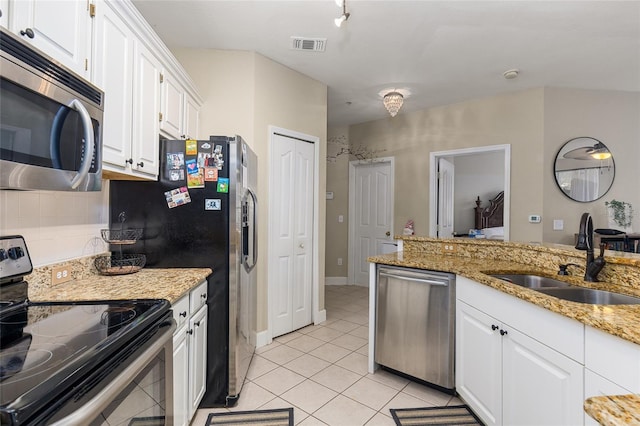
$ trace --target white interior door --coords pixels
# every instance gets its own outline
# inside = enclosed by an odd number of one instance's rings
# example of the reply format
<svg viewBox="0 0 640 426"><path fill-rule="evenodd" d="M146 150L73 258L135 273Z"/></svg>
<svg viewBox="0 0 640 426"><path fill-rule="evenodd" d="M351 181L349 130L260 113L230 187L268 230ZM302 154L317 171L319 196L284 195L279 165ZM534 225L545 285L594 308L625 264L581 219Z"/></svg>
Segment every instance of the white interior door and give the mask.
<svg viewBox="0 0 640 426"><path fill-rule="evenodd" d="M453 236L454 226L454 183L455 169L454 164L441 157L438 162L438 214L437 218L438 222L438 237L443 238L450 238Z"/></svg>
<svg viewBox="0 0 640 426"><path fill-rule="evenodd" d="M369 280L369 265L367 257L382 253L382 243L392 240L393 224L393 177L391 161L370 163L363 163L355 165L350 193L353 198L353 212L350 216L350 223L353 228L350 259L350 284L368 286Z"/></svg>
<svg viewBox="0 0 640 426"><path fill-rule="evenodd" d="M273 337L288 333L311 323L312 319L313 217L314 154L315 148L312 143L274 133L272 162L271 166L274 171L273 187L278 189L271 192L273 206L270 232L273 239L273 252L270 256L269 268L274 268L272 289L270 304L272 312Z"/></svg>

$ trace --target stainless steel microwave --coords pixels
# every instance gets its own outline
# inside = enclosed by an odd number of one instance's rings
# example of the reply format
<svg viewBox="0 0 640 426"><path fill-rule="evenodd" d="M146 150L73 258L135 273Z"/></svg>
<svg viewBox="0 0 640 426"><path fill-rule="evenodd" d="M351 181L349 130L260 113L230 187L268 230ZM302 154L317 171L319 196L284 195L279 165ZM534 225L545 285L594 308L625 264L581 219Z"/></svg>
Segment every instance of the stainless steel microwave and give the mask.
<svg viewBox="0 0 640 426"><path fill-rule="evenodd" d="M102 130L104 93L99 89L45 54L34 48L0 27L0 189L50 190L67 191L97 191L101 189L102 167Z"/></svg>

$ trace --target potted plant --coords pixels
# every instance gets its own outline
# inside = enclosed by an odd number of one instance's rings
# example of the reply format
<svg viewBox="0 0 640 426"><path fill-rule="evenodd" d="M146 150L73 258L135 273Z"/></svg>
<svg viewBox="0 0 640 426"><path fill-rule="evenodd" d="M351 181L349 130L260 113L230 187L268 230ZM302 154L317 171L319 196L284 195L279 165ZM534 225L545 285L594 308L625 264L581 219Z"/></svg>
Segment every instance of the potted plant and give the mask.
<svg viewBox="0 0 640 426"><path fill-rule="evenodd" d="M605 206L607 207L609 219L610 227L614 224L621 228L627 232L631 232L631 228L633 216L633 208L631 203L615 200L605 201Z"/></svg>

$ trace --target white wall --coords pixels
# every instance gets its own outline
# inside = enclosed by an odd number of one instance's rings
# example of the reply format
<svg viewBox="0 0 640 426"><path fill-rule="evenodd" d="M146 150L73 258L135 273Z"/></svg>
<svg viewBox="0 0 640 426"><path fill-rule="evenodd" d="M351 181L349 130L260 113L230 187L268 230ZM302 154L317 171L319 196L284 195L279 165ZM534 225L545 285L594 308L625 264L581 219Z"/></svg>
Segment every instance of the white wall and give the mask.
<svg viewBox="0 0 640 426"><path fill-rule="evenodd" d="M108 181L103 181L103 188L101 192L18 191L0 190L0 235L22 235L25 239L34 267L38 267L71 259L102 253L109 249L100 236L100 230L108 227Z"/></svg>

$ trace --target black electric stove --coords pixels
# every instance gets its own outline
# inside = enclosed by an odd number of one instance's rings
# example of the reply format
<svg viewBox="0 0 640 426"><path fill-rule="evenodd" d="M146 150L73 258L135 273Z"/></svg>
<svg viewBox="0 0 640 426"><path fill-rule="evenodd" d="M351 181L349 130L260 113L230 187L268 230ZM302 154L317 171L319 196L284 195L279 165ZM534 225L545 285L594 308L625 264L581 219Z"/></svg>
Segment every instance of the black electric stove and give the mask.
<svg viewBox="0 0 640 426"><path fill-rule="evenodd" d="M130 355L153 338L159 330L172 324L169 301L163 300L133 300L121 301L36 303L28 300L28 284L22 277L32 272L32 267L24 240L21 236L0 237L0 424L42 424L76 409L105 383L100 381L117 371L123 369L131 362Z"/></svg>

